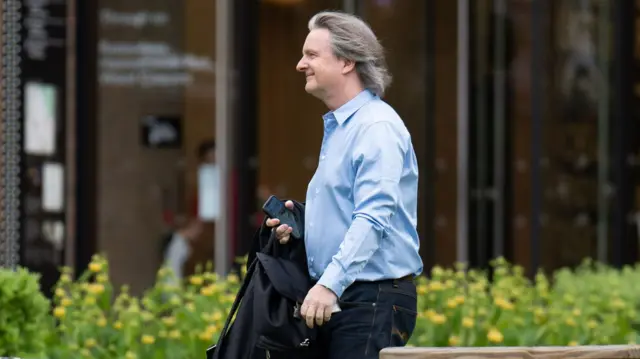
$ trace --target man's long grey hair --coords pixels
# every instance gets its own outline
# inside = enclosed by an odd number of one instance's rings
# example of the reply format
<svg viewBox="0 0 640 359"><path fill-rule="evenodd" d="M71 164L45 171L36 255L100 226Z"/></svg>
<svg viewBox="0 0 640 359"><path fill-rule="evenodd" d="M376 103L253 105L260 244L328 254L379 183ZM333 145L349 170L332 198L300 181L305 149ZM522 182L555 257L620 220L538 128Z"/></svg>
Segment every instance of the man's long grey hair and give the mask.
<svg viewBox="0 0 640 359"><path fill-rule="evenodd" d="M382 98L386 89L390 85L392 78L387 67L383 48L372 30L366 23L356 16L339 12L326 12L315 14L308 23L309 31L316 29L327 29L331 35L331 42L334 55L339 58L354 61L356 69L363 86Z"/></svg>

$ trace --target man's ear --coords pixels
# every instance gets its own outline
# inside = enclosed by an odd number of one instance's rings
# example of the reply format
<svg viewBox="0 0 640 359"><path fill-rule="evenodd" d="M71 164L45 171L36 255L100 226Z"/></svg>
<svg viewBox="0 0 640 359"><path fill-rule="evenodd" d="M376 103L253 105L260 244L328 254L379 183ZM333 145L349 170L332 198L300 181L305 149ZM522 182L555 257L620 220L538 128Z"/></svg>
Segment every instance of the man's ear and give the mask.
<svg viewBox="0 0 640 359"><path fill-rule="evenodd" d="M356 65L355 61L343 59L343 68L342 73L346 75L347 74L355 70Z"/></svg>

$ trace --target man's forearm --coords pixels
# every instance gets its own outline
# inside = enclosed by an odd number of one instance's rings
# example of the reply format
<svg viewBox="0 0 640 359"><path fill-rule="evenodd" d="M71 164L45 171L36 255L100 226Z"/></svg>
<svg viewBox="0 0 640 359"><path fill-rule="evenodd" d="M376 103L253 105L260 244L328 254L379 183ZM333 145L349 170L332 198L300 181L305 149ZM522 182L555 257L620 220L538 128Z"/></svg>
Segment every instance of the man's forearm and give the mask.
<svg viewBox="0 0 640 359"><path fill-rule="evenodd" d="M348 231L338 253L334 256L318 282L318 284L322 285L333 291L339 298L346 288L352 284L358 274L363 270L367 263L380 246L380 241L383 234L383 228L367 215L357 215Z"/></svg>

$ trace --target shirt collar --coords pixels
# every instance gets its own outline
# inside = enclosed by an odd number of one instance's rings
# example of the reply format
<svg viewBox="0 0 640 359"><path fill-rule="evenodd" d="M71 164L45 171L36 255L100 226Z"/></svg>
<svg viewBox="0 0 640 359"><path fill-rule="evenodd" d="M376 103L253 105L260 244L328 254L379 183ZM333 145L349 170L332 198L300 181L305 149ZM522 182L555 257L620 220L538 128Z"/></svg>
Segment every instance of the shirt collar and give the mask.
<svg viewBox="0 0 640 359"><path fill-rule="evenodd" d="M369 89L365 89L352 99L337 109L326 114L322 117L326 120L332 117L341 125L358 110L368 102L376 97Z"/></svg>

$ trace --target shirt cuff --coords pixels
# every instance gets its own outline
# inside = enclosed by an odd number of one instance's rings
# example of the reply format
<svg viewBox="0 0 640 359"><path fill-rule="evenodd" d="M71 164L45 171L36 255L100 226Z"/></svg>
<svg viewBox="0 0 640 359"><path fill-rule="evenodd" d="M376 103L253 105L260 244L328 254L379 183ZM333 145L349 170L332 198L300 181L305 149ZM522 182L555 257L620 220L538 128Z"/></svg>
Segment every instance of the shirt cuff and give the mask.
<svg viewBox="0 0 640 359"><path fill-rule="evenodd" d="M335 293L338 298L340 298L347 287L351 285L351 281L347 278L345 274L339 266L332 262L328 266L319 280L317 284L319 284L329 289Z"/></svg>

